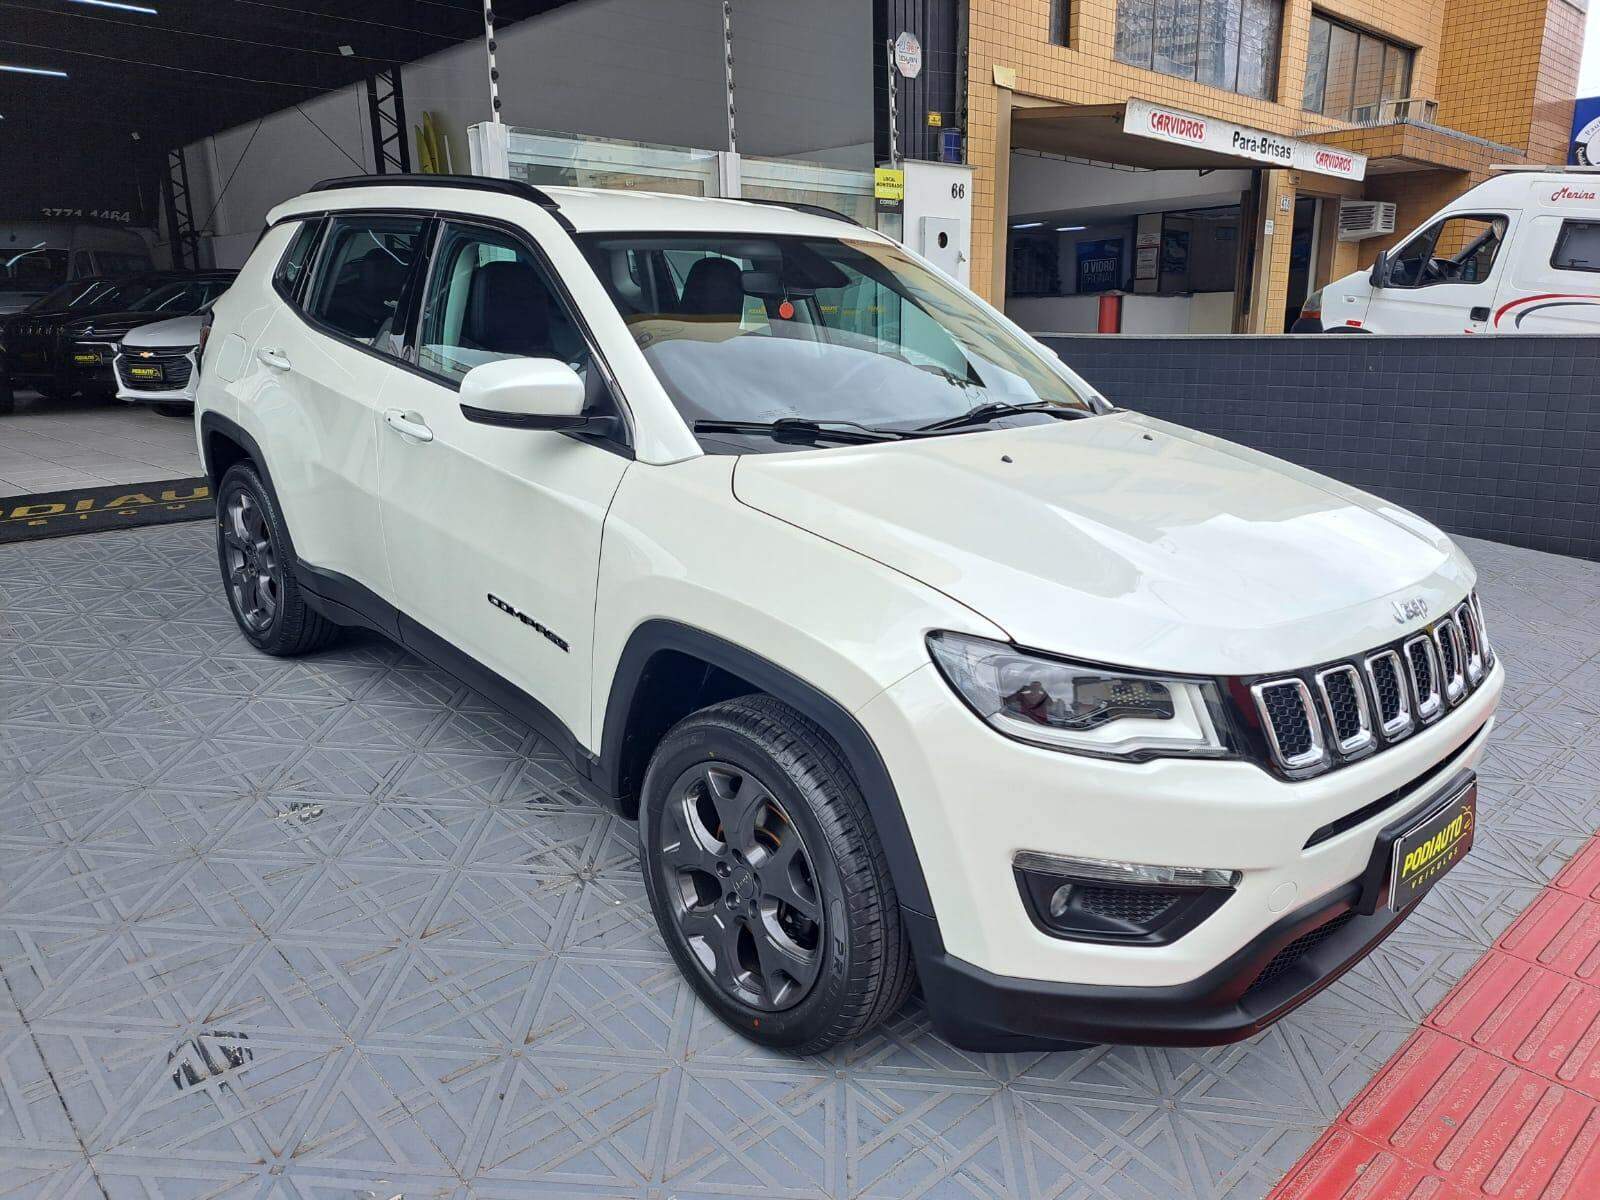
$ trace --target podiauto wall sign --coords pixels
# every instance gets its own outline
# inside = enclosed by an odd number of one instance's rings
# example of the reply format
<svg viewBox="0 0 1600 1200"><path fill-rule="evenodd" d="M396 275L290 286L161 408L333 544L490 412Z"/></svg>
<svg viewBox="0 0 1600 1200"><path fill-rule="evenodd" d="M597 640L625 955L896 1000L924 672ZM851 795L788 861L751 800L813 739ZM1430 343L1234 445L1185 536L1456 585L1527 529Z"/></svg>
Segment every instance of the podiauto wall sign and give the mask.
<svg viewBox="0 0 1600 1200"><path fill-rule="evenodd" d="M1299 139L1277 135L1214 118L1156 105L1142 100L1130 99L1125 106L1124 133L1260 162L1264 164L1359 181L1366 175L1367 158L1361 154Z"/></svg>

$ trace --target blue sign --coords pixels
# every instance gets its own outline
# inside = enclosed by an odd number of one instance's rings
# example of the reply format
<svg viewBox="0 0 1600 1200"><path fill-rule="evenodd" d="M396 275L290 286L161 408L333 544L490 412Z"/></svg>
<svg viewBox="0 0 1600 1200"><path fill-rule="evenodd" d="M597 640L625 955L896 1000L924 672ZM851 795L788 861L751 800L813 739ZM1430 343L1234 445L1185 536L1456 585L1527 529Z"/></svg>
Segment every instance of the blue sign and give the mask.
<svg viewBox="0 0 1600 1200"><path fill-rule="evenodd" d="M1574 111L1574 119L1568 163L1572 165L1600 165L1600 96L1576 100Z"/></svg>
<svg viewBox="0 0 1600 1200"><path fill-rule="evenodd" d="M1108 292L1121 286L1123 240L1119 237L1092 241L1080 241L1076 243L1077 265L1077 293Z"/></svg>

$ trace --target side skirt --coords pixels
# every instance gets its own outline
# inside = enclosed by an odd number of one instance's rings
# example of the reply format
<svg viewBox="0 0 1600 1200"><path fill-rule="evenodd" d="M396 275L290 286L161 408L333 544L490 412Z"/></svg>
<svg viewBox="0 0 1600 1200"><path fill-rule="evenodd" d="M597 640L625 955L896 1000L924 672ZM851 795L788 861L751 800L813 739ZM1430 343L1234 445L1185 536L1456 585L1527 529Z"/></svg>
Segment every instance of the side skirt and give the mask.
<svg viewBox="0 0 1600 1200"><path fill-rule="evenodd" d="M337 624L365 628L381 634L454 677L525 722L563 754L579 777L579 785L589 798L611 812L625 816L623 802L596 782L597 760L588 753L559 718L535 698L504 677L456 647L399 610L365 586L345 576L300 562L296 568L309 605Z"/></svg>

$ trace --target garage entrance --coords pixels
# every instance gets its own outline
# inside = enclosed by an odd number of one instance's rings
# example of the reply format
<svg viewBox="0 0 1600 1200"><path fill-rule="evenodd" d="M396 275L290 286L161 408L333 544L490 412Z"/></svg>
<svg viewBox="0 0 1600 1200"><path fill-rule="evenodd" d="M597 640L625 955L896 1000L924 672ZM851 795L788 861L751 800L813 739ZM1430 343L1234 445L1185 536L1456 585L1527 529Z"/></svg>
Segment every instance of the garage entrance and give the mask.
<svg viewBox="0 0 1600 1200"><path fill-rule="evenodd" d="M997 225L1004 224L1005 253L997 256L993 286L1011 317L1032 332L1097 332L1178 333L1280 332L1288 328L1308 292L1325 280L1333 259L1321 213L1325 201L1366 171L1362 156L1135 99L1114 105L1023 105L1010 110L1010 158L997 194ZM1318 192L1318 180L1328 180L1327 195Z"/></svg>

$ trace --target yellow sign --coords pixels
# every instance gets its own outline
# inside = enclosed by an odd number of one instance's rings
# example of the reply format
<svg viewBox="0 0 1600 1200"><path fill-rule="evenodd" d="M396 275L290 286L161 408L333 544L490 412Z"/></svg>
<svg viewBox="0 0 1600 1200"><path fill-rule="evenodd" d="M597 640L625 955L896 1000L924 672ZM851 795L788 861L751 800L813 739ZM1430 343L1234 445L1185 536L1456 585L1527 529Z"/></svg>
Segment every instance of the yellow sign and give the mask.
<svg viewBox="0 0 1600 1200"><path fill-rule="evenodd" d="M943 124L942 113L937 111L929 111L926 115L926 122L929 127L942 127Z"/></svg>
<svg viewBox="0 0 1600 1200"><path fill-rule="evenodd" d="M877 200L899 202L904 200L905 172L901 170L881 167L874 170L874 195Z"/></svg>

